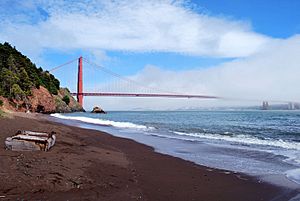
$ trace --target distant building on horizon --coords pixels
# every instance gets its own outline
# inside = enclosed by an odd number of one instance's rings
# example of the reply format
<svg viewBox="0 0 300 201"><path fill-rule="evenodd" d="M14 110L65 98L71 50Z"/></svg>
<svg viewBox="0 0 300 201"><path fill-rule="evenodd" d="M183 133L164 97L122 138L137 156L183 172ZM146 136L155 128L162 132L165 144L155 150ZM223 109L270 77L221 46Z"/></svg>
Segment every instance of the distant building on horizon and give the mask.
<svg viewBox="0 0 300 201"><path fill-rule="evenodd" d="M288 104L288 110L295 110L296 109L295 104L296 103L290 102Z"/></svg>
<svg viewBox="0 0 300 201"><path fill-rule="evenodd" d="M269 109L269 105L268 101L263 101L262 106L262 110L268 110Z"/></svg>

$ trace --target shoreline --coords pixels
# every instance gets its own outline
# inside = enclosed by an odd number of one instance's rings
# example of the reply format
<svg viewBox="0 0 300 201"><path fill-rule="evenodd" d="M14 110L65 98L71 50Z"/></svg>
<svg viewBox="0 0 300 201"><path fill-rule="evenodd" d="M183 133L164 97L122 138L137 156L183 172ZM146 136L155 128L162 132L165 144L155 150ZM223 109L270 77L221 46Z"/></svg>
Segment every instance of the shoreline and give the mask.
<svg viewBox="0 0 300 201"><path fill-rule="evenodd" d="M227 200L288 200L300 192L262 182L257 178L242 174L200 166L192 162L171 156L155 152L153 148L129 139L121 138L100 131L78 128L51 121L44 115L18 113L13 115L12 119L8 118L0 120L0 125L3 129L0 138L3 142L6 136L13 135L18 129L41 130L39 131L52 130L57 131L57 144L48 152L11 152L0 148L0 174L12 178L8 181L3 179L0 183L0 196L0 200L6 200L20 198L31 200L41 199L46 200L61 200L70 199L109 200Z"/></svg>
<svg viewBox="0 0 300 201"><path fill-rule="evenodd" d="M186 155L182 155L179 153L189 153L190 150L185 148L177 150L176 149L164 148L162 147L169 147L176 146L183 147L187 145L181 143L179 138L161 135L160 132L154 134L151 132L151 135L158 137L160 140L155 140L148 137L148 135L144 135L143 129L151 131L154 127L149 127L144 124L134 123L131 127L139 128L143 127L142 131L130 132L123 132L124 130L120 130L117 128L124 128L117 124L122 123L126 124L129 122L115 121L110 121L110 123L105 122L105 120L100 119L100 121L93 121L93 119L82 119L71 116L60 116L60 114L56 114L54 115L50 115L49 120L64 124L65 125L74 126L81 128L90 129L108 133L109 134L118 137L126 139L131 139L138 143L144 144L144 145L152 147L154 151L160 153L179 158L183 160L190 161L198 165L222 171L241 174L246 175L257 178L262 181L267 182L273 185L291 189L300 189L300 185L299 180L293 180L293 177L289 177L286 173L272 173L265 174L269 171L265 168L265 172L260 174L256 173L252 173L245 171L241 167L240 170L233 168L235 166L227 167L223 167L205 164L205 158L198 159L195 157L189 157ZM206 151L204 147L209 148L209 145L204 146L199 143L198 148L202 147L202 150ZM287 171L298 171L297 167L292 167ZM185 139L185 140L190 142L194 142L193 140ZM167 139L170 141L163 140L163 143L161 140L163 139ZM191 150L195 149L195 145ZM177 140L179 140L178 142L174 142Z"/></svg>

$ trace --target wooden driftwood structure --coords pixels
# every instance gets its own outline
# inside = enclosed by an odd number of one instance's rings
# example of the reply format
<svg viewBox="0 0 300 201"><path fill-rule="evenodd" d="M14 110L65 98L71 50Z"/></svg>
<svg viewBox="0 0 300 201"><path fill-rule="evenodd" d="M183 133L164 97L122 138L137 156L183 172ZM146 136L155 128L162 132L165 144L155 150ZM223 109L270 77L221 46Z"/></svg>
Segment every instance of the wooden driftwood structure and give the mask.
<svg viewBox="0 0 300 201"><path fill-rule="evenodd" d="M53 146L54 146L56 139L55 132L48 133L44 132L23 131L19 130L16 134L15 136L10 137L6 138L5 145L8 150L19 151L47 151Z"/></svg>

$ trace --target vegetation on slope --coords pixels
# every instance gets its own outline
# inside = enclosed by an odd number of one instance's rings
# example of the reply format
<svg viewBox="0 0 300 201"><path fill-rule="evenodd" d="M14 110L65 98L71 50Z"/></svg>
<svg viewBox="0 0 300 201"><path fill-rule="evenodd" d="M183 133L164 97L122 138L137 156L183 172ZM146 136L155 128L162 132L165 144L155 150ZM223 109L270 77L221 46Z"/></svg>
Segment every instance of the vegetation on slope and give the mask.
<svg viewBox="0 0 300 201"><path fill-rule="evenodd" d="M8 98L12 98L18 100L24 100L26 97L31 95L31 87L39 88L40 86L44 86L50 93L56 95L60 87L60 82L53 75L46 71L44 71L41 67L37 69L36 65L31 62L30 59L23 55L17 50L8 43L6 41L4 44L0 44L0 96Z"/></svg>
<svg viewBox="0 0 300 201"><path fill-rule="evenodd" d="M23 55L8 43L0 44L0 99L1 97L0 107L7 110L22 111L28 111L48 113L59 112L83 111L83 109L74 99L66 88L60 88L60 81L47 71L43 71L41 67L37 68L36 65L31 62L30 59Z"/></svg>
<svg viewBox="0 0 300 201"><path fill-rule="evenodd" d="M5 115L5 114L1 109L0 111L0 118L4 117Z"/></svg>

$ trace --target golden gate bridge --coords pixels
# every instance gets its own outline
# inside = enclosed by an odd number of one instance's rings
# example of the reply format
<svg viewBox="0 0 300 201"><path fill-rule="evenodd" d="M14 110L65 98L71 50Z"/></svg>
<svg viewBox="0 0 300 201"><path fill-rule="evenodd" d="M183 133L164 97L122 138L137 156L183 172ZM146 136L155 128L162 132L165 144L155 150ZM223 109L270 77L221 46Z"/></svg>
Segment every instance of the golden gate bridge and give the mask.
<svg viewBox="0 0 300 201"><path fill-rule="evenodd" d="M51 73L61 68L78 60L77 83L77 91L75 92L72 91L71 94L73 96L77 96L77 100L82 107L83 105L83 97L86 96L103 96L124 97L153 97L176 98L188 98L211 99L219 99L220 97L215 96L211 95L195 94L181 94L173 92L166 92L163 90L147 86L131 79L122 76L116 73L111 71L108 69L96 64L81 56L77 59L71 60L48 71L51 72ZM83 62L85 62L93 66L97 67L104 72L121 80L128 83L133 84L141 88L144 88L152 90L159 91L160 92L150 93L145 93L139 92L140 93L112 92L88 92L84 91L83 86Z"/></svg>
<svg viewBox="0 0 300 201"><path fill-rule="evenodd" d="M235 98L226 98L218 96L213 95L201 94L187 94L175 92L166 91L152 86L148 86L143 83L137 81L121 75L114 72L85 58L81 56L80 57L69 61L49 70L50 74L70 64L72 64L76 61L78 61L78 65L76 85L76 89L71 90L70 94L77 97L77 100L80 105L83 106L83 99L85 96L120 97L146 97L177 98L185 98L208 99L224 99L228 100L249 101L263 102L263 109L266 109L267 101L263 100L255 100ZM83 64L84 62L89 65L98 69L105 73L106 77L109 75L124 83L122 84L113 84L111 81L108 85L109 90L103 90L103 86L95 87L93 91L84 90ZM272 100L272 102L287 103L289 107L293 106L300 103L288 101L284 101ZM133 88L135 87L144 90L136 90L139 92L134 92L130 91L125 93L125 88ZM98 73L93 73L93 75L97 77L97 82L100 78ZM116 91L116 87L111 87L117 85L122 88L117 90ZM91 79L89 76L87 79Z"/></svg>

